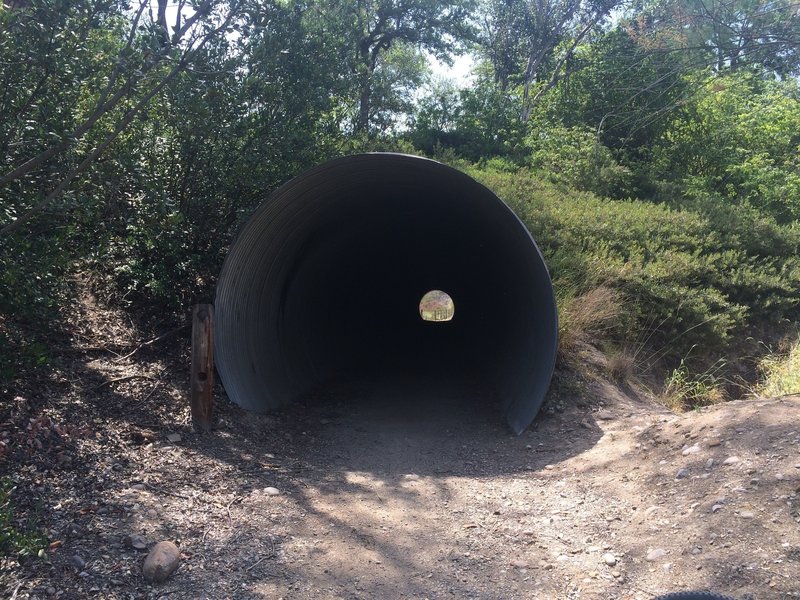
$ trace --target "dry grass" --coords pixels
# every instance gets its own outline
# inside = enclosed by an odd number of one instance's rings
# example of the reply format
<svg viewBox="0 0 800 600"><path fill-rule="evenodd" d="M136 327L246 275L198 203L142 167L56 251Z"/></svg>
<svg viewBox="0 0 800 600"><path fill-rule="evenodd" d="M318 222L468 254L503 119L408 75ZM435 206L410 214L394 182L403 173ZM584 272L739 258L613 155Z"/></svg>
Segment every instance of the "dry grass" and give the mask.
<svg viewBox="0 0 800 600"><path fill-rule="evenodd" d="M596 346L607 338L617 323L622 311L622 302L619 292L607 286L598 286L581 295L572 296L562 300L559 312L559 344L558 353L560 361L570 363L576 354L581 343L588 343Z"/></svg>
<svg viewBox="0 0 800 600"><path fill-rule="evenodd" d="M727 362L720 360L703 372L698 374L694 373L688 369L683 359L680 366L672 371L665 381L664 389L659 400L670 409L679 412L686 410L720 403L729 400L724 386L730 382L723 376Z"/></svg>
<svg viewBox="0 0 800 600"><path fill-rule="evenodd" d="M613 353L607 356L607 371L611 379L618 383L622 383L631 380L635 373L636 361L636 356L634 353L624 350Z"/></svg>
<svg viewBox="0 0 800 600"><path fill-rule="evenodd" d="M759 395L769 397L787 395L800 394L800 338L793 344L786 344L789 346L786 352L780 352L770 355L763 359L759 366L764 380L758 389Z"/></svg>

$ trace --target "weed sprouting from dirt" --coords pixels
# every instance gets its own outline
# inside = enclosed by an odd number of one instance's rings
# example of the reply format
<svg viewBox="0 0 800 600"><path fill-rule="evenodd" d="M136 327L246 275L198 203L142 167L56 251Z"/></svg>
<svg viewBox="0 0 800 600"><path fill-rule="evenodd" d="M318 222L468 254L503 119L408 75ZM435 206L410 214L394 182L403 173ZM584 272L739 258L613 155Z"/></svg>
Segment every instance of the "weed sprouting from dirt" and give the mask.
<svg viewBox="0 0 800 600"><path fill-rule="evenodd" d="M716 361L711 367L700 373L695 373L688 368L685 357L678 367L672 370L665 382L662 400L670 409L678 411L716 404L727 399L725 388L728 381L723 374L728 363L723 359Z"/></svg>
<svg viewBox="0 0 800 600"><path fill-rule="evenodd" d="M0 478L0 556L17 557L44 556L44 549L47 544L46 538L36 527L36 514L23 515L14 502L13 496L16 488L10 477Z"/></svg>

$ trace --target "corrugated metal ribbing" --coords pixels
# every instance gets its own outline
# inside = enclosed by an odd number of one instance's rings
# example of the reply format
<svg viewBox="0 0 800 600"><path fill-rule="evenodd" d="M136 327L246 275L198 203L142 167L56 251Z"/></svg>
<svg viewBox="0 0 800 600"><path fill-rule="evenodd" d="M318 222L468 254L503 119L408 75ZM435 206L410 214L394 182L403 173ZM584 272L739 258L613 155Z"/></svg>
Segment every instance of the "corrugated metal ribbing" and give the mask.
<svg viewBox="0 0 800 600"><path fill-rule="evenodd" d="M434 161L406 155L381 153L352 156L334 160L306 172L281 187L255 211L232 246L219 279L216 300L216 359L221 379L231 400L252 411L271 410L326 382L339 379L379 378L385 373L419 375L453 381L478 375L496 390L511 428L519 433L533 420L541 405L552 375L557 341L557 316L551 281L540 252L524 225L495 194L463 173ZM419 300L432 289L445 291L456 304L453 320L427 323L419 315Z"/></svg>

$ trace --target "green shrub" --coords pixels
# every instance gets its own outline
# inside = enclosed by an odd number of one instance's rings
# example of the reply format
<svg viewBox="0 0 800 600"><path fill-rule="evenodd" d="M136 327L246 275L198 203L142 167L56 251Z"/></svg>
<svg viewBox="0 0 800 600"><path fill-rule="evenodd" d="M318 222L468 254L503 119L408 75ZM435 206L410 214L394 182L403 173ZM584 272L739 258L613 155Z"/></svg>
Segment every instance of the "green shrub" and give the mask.
<svg viewBox="0 0 800 600"><path fill-rule="evenodd" d="M800 87L794 78L781 81L760 77L746 70L710 78L705 74L698 74L693 81L697 94L677 110L660 138L652 146L651 177L678 183L688 192L713 193L725 198L730 203L749 204L785 223L800 220L800 161L798 157L798 132L800 125Z"/></svg>
<svg viewBox="0 0 800 600"><path fill-rule="evenodd" d="M564 184L580 190L591 191L605 196L622 197L631 195L632 173L628 168L617 163L610 149L601 143L595 131L581 127L568 127L558 124L537 123L531 126L531 133L525 138L525 142L530 151L528 163L533 169L543 172L552 182Z"/></svg>
<svg viewBox="0 0 800 600"><path fill-rule="evenodd" d="M676 207L633 200L613 200L557 187L525 169L513 174L497 170L473 168L467 171L493 190L511 206L527 226L545 255L562 306L592 289L603 286L616 290L624 306L619 318L625 320L626 336L630 339L640 334L652 344L654 356L668 355L677 360L695 346L700 353L720 353L733 338L743 338L755 325L767 323L780 326L800 318L800 229L782 225L748 207L727 205L715 197L698 198Z"/></svg>
<svg viewBox="0 0 800 600"><path fill-rule="evenodd" d="M14 379L24 370L44 364L49 360L47 335L52 328L51 320L57 312L59 305L65 304L69 294L69 286L65 276L70 263L71 253L63 235L53 239L33 234L23 236L14 236L0 240L0 383Z"/></svg>

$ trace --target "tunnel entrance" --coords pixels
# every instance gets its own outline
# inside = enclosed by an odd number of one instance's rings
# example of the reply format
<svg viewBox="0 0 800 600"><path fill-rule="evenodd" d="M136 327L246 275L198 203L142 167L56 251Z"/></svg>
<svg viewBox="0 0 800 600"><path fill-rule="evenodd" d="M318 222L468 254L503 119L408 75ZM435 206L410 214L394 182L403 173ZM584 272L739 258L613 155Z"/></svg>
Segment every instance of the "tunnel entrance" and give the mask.
<svg viewBox="0 0 800 600"><path fill-rule="evenodd" d="M523 224L497 196L467 175L434 161L400 154L364 154L330 161L286 183L259 207L241 231L224 264L217 287L215 352L219 374L230 398L244 408L260 412L276 408L330 381L361 380L394 385L400 380L460 385L474 377L495 391L510 427L519 434L535 418L547 390L555 361L557 318L550 278L540 252ZM430 312L436 323L424 318L420 298L445 289L451 304L438 300Z"/></svg>

